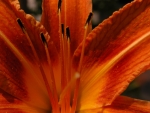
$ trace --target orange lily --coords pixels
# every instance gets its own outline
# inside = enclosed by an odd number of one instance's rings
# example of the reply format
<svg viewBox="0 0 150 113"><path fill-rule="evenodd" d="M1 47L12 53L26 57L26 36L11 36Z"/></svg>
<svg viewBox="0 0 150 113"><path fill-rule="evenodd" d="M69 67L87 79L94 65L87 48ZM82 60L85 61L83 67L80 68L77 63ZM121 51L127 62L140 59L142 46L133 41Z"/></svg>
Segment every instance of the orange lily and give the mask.
<svg viewBox="0 0 150 113"><path fill-rule="evenodd" d="M37 22L33 17L25 13L20 8L18 0L0 0L0 113L69 113L146 113L150 113L150 102L143 101L130 98L123 96L119 96L126 88L133 79L150 67L150 30L150 0L136 0L125 6L91 31L91 0L43 0L43 13L41 22Z"/></svg>

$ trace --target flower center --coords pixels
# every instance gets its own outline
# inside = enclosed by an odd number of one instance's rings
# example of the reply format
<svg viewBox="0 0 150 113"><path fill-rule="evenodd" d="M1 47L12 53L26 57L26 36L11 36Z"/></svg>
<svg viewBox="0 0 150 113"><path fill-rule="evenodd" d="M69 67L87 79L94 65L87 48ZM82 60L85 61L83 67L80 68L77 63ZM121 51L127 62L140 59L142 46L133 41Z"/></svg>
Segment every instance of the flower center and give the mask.
<svg viewBox="0 0 150 113"><path fill-rule="evenodd" d="M59 0L58 5L59 26L59 31L60 45L60 49L61 73L61 92L58 98L58 94L56 86L54 74L50 57L49 51L47 46L48 46L47 40L46 39L43 33L40 34L41 39L44 45L48 63L49 67L51 83L49 83L47 79L46 74L44 71L44 70L34 46L27 32L26 31L24 26L20 18L17 19L17 21L30 44L35 57L37 62L46 87L49 97L52 108L52 112L55 113L75 113L76 111L78 96L80 82L81 70L83 60L85 44L85 41L87 34L89 26L89 22L91 21L92 13L90 13L85 24L85 28L84 35L82 43L83 43L82 50L79 63L78 68L74 74L71 73L71 58L70 51L71 53L70 44L71 37L70 34L70 30L68 26L66 26L66 22L64 22L64 24L62 24L61 19L61 0ZM64 16L65 19L64 20L66 21L66 13Z"/></svg>
<svg viewBox="0 0 150 113"><path fill-rule="evenodd" d="M71 51L70 46L71 42L70 29L67 25L66 27L66 5L66 0L63 1L64 2L64 13L63 17L65 21L62 24L61 6L62 2L61 0L59 0L58 3L58 7L59 25L59 30L60 48L60 59L61 67L60 65L61 71L61 92L58 98L57 96L57 92L54 74L52 68L50 56L48 51L47 44L46 40L43 34L41 32L41 38L45 46L46 53L47 55L48 63L50 67L50 71L51 75L50 74L52 81L52 87L50 87L48 82L46 79L45 75L43 73L43 77L48 93L50 98L50 102L52 107L52 112L55 113L75 113L76 111L78 97L80 81L81 71L82 64L83 60L85 44L85 40L88 33L89 24L91 20L92 14L93 13L90 13L85 24L85 28L84 35L82 43L83 45L79 63L78 68L74 74L72 73L71 66L71 54L70 56Z"/></svg>

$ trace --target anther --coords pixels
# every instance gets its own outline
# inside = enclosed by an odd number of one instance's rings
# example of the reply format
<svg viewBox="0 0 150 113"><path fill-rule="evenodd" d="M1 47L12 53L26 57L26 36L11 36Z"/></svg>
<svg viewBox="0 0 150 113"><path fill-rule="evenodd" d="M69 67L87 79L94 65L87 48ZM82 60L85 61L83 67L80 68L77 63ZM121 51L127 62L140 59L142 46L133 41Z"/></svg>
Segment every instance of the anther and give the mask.
<svg viewBox="0 0 150 113"><path fill-rule="evenodd" d="M86 21L85 25L86 27L86 24L89 24L92 18L93 14L94 13L89 13L89 15Z"/></svg>
<svg viewBox="0 0 150 113"><path fill-rule="evenodd" d="M64 36L64 24L61 24L62 35Z"/></svg>
<svg viewBox="0 0 150 113"><path fill-rule="evenodd" d="M42 40L43 44L47 46L47 42L45 37L43 33L40 33L40 36Z"/></svg>
<svg viewBox="0 0 150 113"><path fill-rule="evenodd" d="M61 9L62 0L58 0L58 10L62 10Z"/></svg>
<svg viewBox="0 0 150 113"><path fill-rule="evenodd" d="M67 38L70 38L70 30L68 26L66 29L66 34Z"/></svg>
<svg viewBox="0 0 150 113"><path fill-rule="evenodd" d="M25 32L24 33L25 28L20 18L19 19L18 17L17 22L21 28L24 34Z"/></svg>

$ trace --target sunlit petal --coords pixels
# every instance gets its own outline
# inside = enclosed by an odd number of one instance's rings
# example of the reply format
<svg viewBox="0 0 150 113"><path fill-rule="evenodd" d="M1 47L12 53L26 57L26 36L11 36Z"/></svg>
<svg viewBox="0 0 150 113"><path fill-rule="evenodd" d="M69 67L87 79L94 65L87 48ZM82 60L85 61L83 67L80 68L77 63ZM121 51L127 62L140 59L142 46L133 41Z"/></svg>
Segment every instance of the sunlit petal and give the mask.
<svg viewBox="0 0 150 113"><path fill-rule="evenodd" d="M150 59L150 31L149 33L150 25L149 17L150 13L150 0L137 0L127 5L122 9L118 12L115 12L110 18L106 20L90 33L86 40L84 57L81 75L81 82L80 95L79 99L80 103L78 107L81 109L93 108L108 105L119 95L121 94L132 80L147 69L149 69ZM75 53L74 60L75 65L80 57L82 47L82 43L78 48ZM76 64L75 68L79 65Z"/></svg>
<svg viewBox="0 0 150 113"><path fill-rule="evenodd" d="M112 105L102 108L93 109L85 110L77 112L78 113L149 113L150 111L150 102L143 101L139 100L126 97L120 96L121 97L117 97L113 102Z"/></svg>
<svg viewBox="0 0 150 113"><path fill-rule="evenodd" d="M41 109L35 108L34 108L30 106L27 105L20 100L17 99L12 96L1 90L0 91L0 112L3 113L43 113L47 112Z"/></svg>

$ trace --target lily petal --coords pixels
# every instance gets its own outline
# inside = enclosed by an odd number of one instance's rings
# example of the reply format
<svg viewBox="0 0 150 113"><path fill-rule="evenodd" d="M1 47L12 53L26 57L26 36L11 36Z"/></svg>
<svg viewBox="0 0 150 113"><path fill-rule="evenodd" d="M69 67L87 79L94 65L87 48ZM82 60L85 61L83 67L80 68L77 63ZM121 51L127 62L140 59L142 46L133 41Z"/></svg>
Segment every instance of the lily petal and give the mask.
<svg viewBox="0 0 150 113"><path fill-rule="evenodd" d="M1 90L0 91L0 112L3 113L43 113L46 111L34 108L32 108L27 105L21 101L17 99L12 96Z"/></svg>
<svg viewBox="0 0 150 113"><path fill-rule="evenodd" d="M90 33L86 40L84 49L85 48L82 67L81 78L81 85L79 97L79 104L78 109L82 110L83 109L95 108L103 106L110 105L115 98L122 93L132 80L147 69L149 69L150 59L150 42L149 44L150 38L150 22L149 18L150 14L150 0L136 0L131 3L127 5L123 8L113 14L110 18L106 20ZM80 58L82 47L82 43L75 52L74 57L74 64L77 63L74 67L78 68L78 62Z"/></svg>
<svg viewBox="0 0 150 113"><path fill-rule="evenodd" d="M72 55L74 51L82 40L83 40L84 36L84 31L85 23L87 19L89 14L92 10L92 1L90 0L71 0L62 0L61 15L61 23L59 23L59 18L58 9L59 11L58 5L58 1L60 0L43 0L43 5L42 9L43 9L42 15L42 19L41 22L45 27L50 35L56 46L59 52L60 47L59 40L60 33L59 28L59 26L62 22L65 26L70 28L71 48L71 53Z"/></svg>
<svg viewBox="0 0 150 113"><path fill-rule="evenodd" d="M139 100L126 97L122 96L120 96L116 98L111 105L106 107L102 108L87 110L80 111L77 113L150 113L150 102L144 101Z"/></svg>
<svg viewBox="0 0 150 113"><path fill-rule="evenodd" d="M47 56L45 51L45 47L43 43L47 43L48 46L52 46L49 50L53 56L51 55L53 62L55 62L56 54L57 54L53 48L55 48L48 34L42 25L38 22L31 16L26 14L21 10L19 5L18 0L1 0L0 3L0 22L1 20L0 29L0 65L0 88L6 92L26 103L31 105L32 106L38 107L42 109L46 109L50 110L51 107L48 94L45 85L44 81L42 77L44 75L48 78L50 73L49 72L49 66L47 63ZM49 79L48 83L51 83L50 79Z"/></svg>

